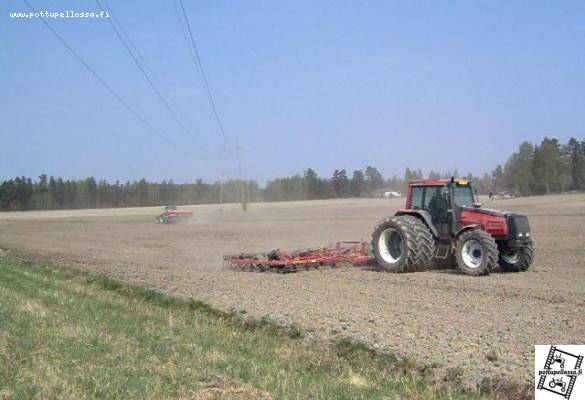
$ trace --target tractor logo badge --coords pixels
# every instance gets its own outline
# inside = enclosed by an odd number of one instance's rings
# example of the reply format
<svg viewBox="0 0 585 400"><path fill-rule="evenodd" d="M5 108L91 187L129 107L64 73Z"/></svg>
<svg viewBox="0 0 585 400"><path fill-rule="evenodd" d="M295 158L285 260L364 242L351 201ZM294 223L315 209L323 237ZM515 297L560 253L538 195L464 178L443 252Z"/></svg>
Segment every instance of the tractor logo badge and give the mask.
<svg viewBox="0 0 585 400"><path fill-rule="evenodd" d="M585 345L579 345L549 346L537 345L535 348L535 381L536 385L535 400L555 399L559 399L563 398L569 400L573 397L573 399L581 399L585 398L585 378L581 378L582 372L581 368L585 352Z"/></svg>

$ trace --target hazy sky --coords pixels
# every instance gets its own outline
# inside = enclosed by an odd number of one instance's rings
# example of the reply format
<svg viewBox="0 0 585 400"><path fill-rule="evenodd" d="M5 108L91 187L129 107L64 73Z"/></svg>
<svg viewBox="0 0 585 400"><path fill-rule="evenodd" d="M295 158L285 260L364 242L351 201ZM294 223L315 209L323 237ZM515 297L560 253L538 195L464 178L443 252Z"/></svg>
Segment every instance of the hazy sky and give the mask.
<svg viewBox="0 0 585 400"><path fill-rule="evenodd" d="M385 176L402 175L405 167L483 173L504 162L523 140L538 141L544 136L585 138L585 1L577 1L259 1L199 1L183 0L229 140L244 147L243 164L245 176L263 180L294 174L312 166L320 175L330 175L334 168L357 169L374 164ZM234 156L221 157L222 141L200 75L194 67L171 0L126 1L109 0L110 11L116 15L157 76L174 109L201 144L189 139L165 109L117 38L106 19L51 19L47 20L124 99L177 146L173 147L153 134L111 96L38 19L26 20L10 18L9 12L30 11L22 1L10 0L0 2L0 179L21 175L36 177L42 173L70 178L93 176L113 181L142 178L174 181L217 180L222 170L236 171ZM95 1L28 0L40 11L98 11Z"/></svg>

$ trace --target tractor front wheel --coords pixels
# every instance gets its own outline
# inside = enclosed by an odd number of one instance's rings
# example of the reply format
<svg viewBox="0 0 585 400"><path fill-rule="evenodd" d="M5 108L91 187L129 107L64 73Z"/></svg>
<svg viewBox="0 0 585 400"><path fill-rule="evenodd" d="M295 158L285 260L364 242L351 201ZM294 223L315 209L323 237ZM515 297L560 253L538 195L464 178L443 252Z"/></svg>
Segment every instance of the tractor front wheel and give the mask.
<svg viewBox="0 0 585 400"><path fill-rule="evenodd" d="M528 270L534 259L534 248L533 243L529 243L526 247L510 248L503 247L500 249L499 264L505 272L520 272Z"/></svg>
<svg viewBox="0 0 585 400"><path fill-rule="evenodd" d="M470 230L461 234L457 241L456 258L459 269L468 275L476 276L481 275L487 275L497 267L498 257L498 249L495 241L487 232L480 230Z"/></svg>

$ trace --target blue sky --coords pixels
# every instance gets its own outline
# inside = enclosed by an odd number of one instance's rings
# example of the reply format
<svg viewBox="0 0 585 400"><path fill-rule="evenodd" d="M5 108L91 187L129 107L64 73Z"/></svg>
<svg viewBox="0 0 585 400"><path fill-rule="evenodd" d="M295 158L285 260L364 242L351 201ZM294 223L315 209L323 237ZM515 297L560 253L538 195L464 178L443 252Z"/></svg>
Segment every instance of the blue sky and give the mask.
<svg viewBox="0 0 585 400"><path fill-rule="evenodd" d="M539 141L545 136L585 138L585 1L424 1L184 1L207 76L231 144L238 142L243 148L243 174L261 180L290 175L312 166L322 176L329 176L335 168L358 169L374 164L385 176L402 175L405 168L483 173L504 162L522 141ZM192 62L171 0L107 1L155 73L174 108L198 143L186 136L155 95L105 19L52 19L48 21L122 97L178 147L169 146L145 127L107 92L39 21L9 18L9 11L29 11L23 2L13 0L0 3L0 179L21 175L36 177L42 173L69 178L91 176L112 181L134 179L193 181L198 178L217 181L222 170L237 171L234 155L221 155L222 140L200 76ZM98 11L94 1L28 0L40 11Z"/></svg>

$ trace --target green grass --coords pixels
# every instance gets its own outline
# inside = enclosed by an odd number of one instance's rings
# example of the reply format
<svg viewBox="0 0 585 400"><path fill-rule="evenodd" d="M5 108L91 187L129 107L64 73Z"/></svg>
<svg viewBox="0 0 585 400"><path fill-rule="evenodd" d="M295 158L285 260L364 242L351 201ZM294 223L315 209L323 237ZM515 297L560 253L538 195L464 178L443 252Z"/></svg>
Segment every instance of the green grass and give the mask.
<svg viewBox="0 0 585 400"><path fill-rule="evenodd" d="M280 327L268 319L250 321L237 314L229 314L218 311L201 302L170 297L147 289L130 287L102 276L90 274L78 269L6 256L0 258L0 399L53 398L150 398L249 399L272 398L305 399L444 399L481 398L478 393L458 388L431 384L421 370L406 360L377 353L363 345L349 341L332 344L323 344L306 341L298 327Z"/></svg>

